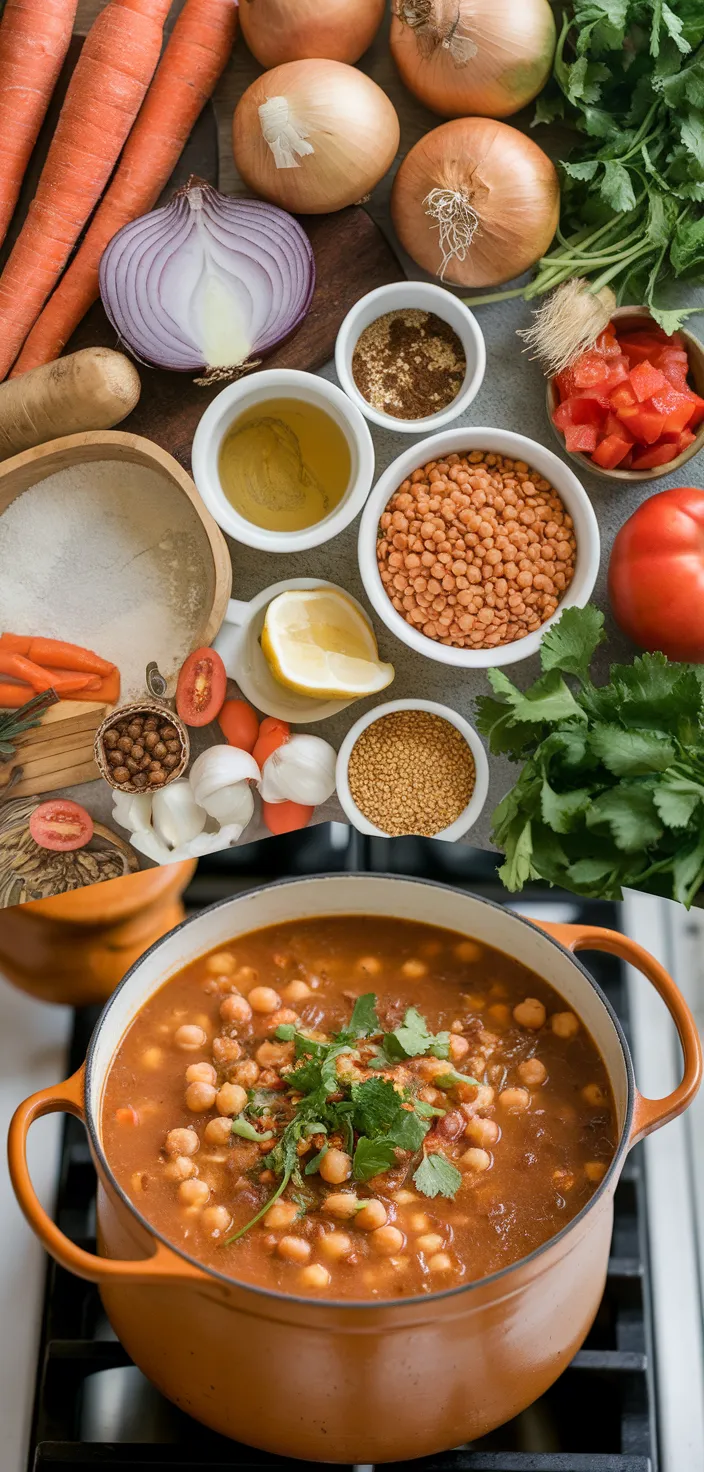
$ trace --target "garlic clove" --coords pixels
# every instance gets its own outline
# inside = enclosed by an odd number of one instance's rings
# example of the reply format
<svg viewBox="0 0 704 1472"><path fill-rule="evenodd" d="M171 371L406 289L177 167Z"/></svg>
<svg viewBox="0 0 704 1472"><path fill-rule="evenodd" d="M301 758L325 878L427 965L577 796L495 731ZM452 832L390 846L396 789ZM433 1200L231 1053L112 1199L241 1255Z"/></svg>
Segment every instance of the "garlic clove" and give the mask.
<svg viewBox="0 0 704 1472"><path fill-rule="evenodd" d="M175 849L188 842L202 832L206 822L206 812L194 800L193 793L188 779L181 778L154 792L152 800L152 825L157 838L171 849Z"/></svg>
<svg viewBox="0 0 704 1472"><path fill-rule="evenodd" d="M318 806L329 798L335 790L336 753L330 744L319 737L302 733L291 735L288 742L273 751L264 763L259 788L263 800L267 802L293 801L306 805Z"/></svg>
<svg viewBox="0 0 704 1472"><path fill-rule="evenodd" d="M205 799L203 805L206 813L220 824L239 824L242 830L249 822L254 811L254 799L250 786L246 783L239 783L220 789Z"/></svg>
<svg viewBox="0 0 704 1472"><path fill-rule="evenodd" d="M258 782L260 777L260 769L252 756L243 750L225 745L217 745L207 749L198 756L193 764L188 777L196 803L205 806L205 800L213 793L224 787L231 787L237 783Z"/></svg>
<svg viewBox="0 0 704 1472"><path fill-rule="evenodd" d="M159 839L152 829L146 831L132 832L131 837L131 842L134 848L158 864L169 864L177 860L182 855L171 849Z"/></svg>
<svg viewBox="0 0 704 1472"><path fill-rule="evenodd" d="M149 793L130 793L115 791L113 795L113 816L118 825L130 832L149 831L151 826L152 798Z"/></svg>
<svg viewBox="0 0 704 1472"><path fill-rule="evenodd" d="M243 830L242 824L229 824L220 828L216 834L208 834L204 833L192 840L187 846L190 857L197 857L209 853L222 851L236 843Z"/></svg>

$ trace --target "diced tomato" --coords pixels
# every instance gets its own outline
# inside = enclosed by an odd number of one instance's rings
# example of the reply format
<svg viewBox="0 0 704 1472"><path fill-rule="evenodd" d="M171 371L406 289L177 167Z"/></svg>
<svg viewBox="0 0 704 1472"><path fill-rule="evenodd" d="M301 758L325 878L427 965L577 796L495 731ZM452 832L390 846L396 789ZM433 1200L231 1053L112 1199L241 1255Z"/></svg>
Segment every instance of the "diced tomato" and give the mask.
<svg viewBox="0 0 704 1472"><path fill-rule="evenodd" d="M660 437L663 431L665 421L664 416L656 410L650 408L645 404L633 406L627 406L618 411L618 416L625 425L631 435L639 442L648 445L653 445Z"/></svg>
<svg viewBox="0 0 704 1472"><path fill-rule="evenodd" d="M680 434L677 452L678 455L689 446L696 438L696 436L690 428L684 428Z"/></svg>
<svg viewBox="0 0 704 1472"><path fill-rule="evenodd" d="M596 390L573 396L564 407L569 407L572 424L593 424L600 425L604 422L609 406L609 396L605 393L600 393Z"/></svg>
<svg viewBox="0 0 704 1472"><path fill-rule="evenodd" d="M651 362L646 359L632 368L629 377L639 403L643 403L667 385L667 380L659 369L653 366Z"/></svg>
<svg viewBox="0 0 704 1472"><path fill-rule="evenodd" d="M662 442L657 445L653 445L646 450L638 451L633 455L632 466L633 470L642 470L654 468L668 463L675 457L673 453L673 444Z"/></svg>
<svg viewBox="0 0 704 1472"><path fill-rule="evenodd" d="M684 391L687 385L688 360L686 354L676 349L663 348L657 356L655 365L661 371L670 384L680 391Z"/></svg>
<svg viewBox="0 0 704 1472"><path fill-rule="evenodd" d="M621 354L621 349L617 340L614 326L610 323L606 329L598 337L595 344L595 351L602 354L605 358L612 358Z"/></svg>
<svg viewBox="0 0 704 1472"><path fill-rule="evenodd" d="M552 414L552 419L555 426L562 432L573 423L571 404L571 400L567 399L559 404Z"/></svg>
<svg viewBox="0 0 704 1472"><path fill-rule="evenodd" d="M613 409L617 412L624 407L634 406L637 402L635 393L629 380L618 385L610 394L610 402Z"/></svg>
<svg viewBox="0 0 704 1472"><path fill-rule="evenodd" d="M622 353L618 357L614 357L608 360L607 392L623 382L627 380L630 369L627 358Z"/></svg>
<svg viewBox="0 0 704 1472"><path fill-rule="evenodd" d="M689 390L690 397L693 402L693 412L688 425L689 429L695 429L700 423L704 417L704 399L697 394Z"/></svg>
<svg viewBox="0 0 704 1472"><path fill-rule="evenodd" d="M574 392L575 386L572 370L568 368L556 374L554 379L561 401L565 401Z"/></svg>
<svg viewBox="0 0 704 1472"><path fill-rule="evenodd" d="M626 355L632 367L649 358L655 357L662 349L667 340L664 336L658 336L655 331L648 330L619 335L618 340L621 351Z"/></svg>
<svg viewBox="0 0 704 1472"><path fill-rule="evenodd" d="M632 443L631 439L623 437L617 434L609 434L603 438L592 453L592 461L603 468L613 468L618 466L631 449Z"/></svg>
<svg viewBox="0 0 704 1472"><path fill-rule="evenodd" d="M620 467L622 469L632 468L633 453L633 449L632 447L622 461Z"/></svg>
<svg viewBox="0 0 704 1472"><path fill-rule="evenodd" d="M682 430L689 424L695 409L693 398L689 393L680 393L668 384L666 388L652 397L650 404L656 411L664 414L665 418L663 429L663 434L668 435L672 434L677 438Z"/></svg>
<svg viewBox="0 0 704 1472"><path fill-rule="evenodd" d="M608 368L605 360L596 350L589 350L581 355L572 366L575 388L589 388L601 383L607 378Z"/></svg>
<svg viewBox="0 0 704 1472"><path fill-rule="evenodd" d="M623 422L618 416L613 413L608 413L603 432L604 437L614 434L626 439L632 444L632 439Z"/></svg>
<svg viewBox="0 0 704 1472"><path fill-rule="evenodd" d="M565 442L567 450L571 452L577 451L591 453L597 446L597 430L595 425L582 424L569 426L565 430Z"/></svg>

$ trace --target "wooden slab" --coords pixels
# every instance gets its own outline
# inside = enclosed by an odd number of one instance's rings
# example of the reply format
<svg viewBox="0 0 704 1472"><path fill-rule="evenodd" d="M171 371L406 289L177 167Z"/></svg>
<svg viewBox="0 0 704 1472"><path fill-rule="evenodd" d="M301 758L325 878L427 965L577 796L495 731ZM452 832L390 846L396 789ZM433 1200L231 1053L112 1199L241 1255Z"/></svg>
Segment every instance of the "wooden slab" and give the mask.
<svg viewBox="0 0 704 1472"><path fill-rule="evenodd" d="M46 712L40 726L32 728L17 739L15 754L0 766L0 790L12 783L12 797L32 796L98 779L100 774L92 752L95 733L110 708L104 703L60 701ZM23 772L18 781L11 781L18 768Z"/></svg>

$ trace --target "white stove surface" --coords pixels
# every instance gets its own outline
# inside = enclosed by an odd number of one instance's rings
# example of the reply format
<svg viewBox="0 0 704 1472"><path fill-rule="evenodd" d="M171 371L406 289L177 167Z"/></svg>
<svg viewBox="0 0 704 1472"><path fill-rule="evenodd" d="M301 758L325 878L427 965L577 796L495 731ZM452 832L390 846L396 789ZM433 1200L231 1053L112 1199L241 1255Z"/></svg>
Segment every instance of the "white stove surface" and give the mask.
<svg viewBox="0 0 704 1472"><path fill-rule="evenodd" d="M46 1256L18 1208L9 1179L4 1149L0 1172L0 1472L25 1472L37 1368L37 1357L45 1284ZM0 977L0 1131L4 1140L16 1104L35 1091L65 1077L67 1045L71 1026L71 1009L41 1004L14 989ZM55 1115L36 1122L30 1133L29 1158L32 1177L41 1200L51 1211L58 1170L62 1117Z"/></svg>

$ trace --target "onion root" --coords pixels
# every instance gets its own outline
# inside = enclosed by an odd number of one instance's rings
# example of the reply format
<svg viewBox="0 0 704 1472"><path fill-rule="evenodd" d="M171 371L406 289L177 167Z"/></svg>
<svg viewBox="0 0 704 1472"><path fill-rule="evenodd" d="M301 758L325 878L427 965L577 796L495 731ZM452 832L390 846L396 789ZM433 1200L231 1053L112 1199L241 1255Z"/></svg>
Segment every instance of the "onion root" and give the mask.
<svg viewBox="0 0 704 1472"><path fill-rule="evenodd" d="M472 206L465 191L436 187L430 191L423 201L426 214L435 221L439 232L439 243L442 256L442 262L438 277L443 280L448 267L453 260L463 262L480 222L479 216Z"/></svg>

